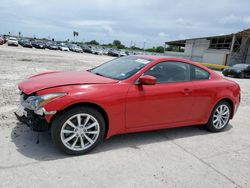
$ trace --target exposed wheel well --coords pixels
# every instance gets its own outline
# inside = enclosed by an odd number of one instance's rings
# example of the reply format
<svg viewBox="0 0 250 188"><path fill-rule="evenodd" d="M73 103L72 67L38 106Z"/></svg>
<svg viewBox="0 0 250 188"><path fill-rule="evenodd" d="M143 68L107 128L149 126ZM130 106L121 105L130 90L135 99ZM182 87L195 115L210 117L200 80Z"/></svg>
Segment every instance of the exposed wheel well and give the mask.
<svg viewBox="0 0 250 188"><path fill-rule="evenodd" d="M107 114L105 110L100 106L94 103L82 102L84 103L80 103L74 104L70 106L69 106L59 113L59 114L64 113L62 112L76 107L79 106L91 107L96 109L102 114L105 121L105 127L106 125L105 129L106 127L105 132L105 138L106 138L109 128L109 119Z"/></svg>

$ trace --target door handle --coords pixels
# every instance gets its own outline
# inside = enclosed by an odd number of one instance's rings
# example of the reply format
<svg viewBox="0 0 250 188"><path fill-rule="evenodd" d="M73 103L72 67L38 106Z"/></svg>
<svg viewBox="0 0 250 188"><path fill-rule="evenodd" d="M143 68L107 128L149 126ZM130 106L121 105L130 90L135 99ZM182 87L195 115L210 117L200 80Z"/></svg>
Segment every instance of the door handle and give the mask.
<svg viewBox="0 0 250 188"><path fill-rule="evenodd" d="M188 88L185 88L183 91L184 94L186 95L190 95L192 92L192 90Z"/></svg>

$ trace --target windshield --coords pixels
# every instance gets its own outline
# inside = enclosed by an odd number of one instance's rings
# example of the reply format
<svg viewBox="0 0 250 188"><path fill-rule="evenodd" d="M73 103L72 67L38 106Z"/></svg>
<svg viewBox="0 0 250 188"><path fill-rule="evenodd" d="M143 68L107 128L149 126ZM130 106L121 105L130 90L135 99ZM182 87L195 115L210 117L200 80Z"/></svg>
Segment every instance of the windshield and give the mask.
<svg viewBox="0 0 250 188"><path fill-rule="evenodd" d="M246 64L237 64L232 67L236 68L246 68L250 65Z"/></svg>
<svg viewBox="0 0 250 188"><path fill-rule="evenodd" d="M149 59L145 59L140 57L121 57L108 62L97 67L93 69L89 70L89 71L98 75L115 79L119 80L123 80L128 78L137 72L153 60Z"/></svg>

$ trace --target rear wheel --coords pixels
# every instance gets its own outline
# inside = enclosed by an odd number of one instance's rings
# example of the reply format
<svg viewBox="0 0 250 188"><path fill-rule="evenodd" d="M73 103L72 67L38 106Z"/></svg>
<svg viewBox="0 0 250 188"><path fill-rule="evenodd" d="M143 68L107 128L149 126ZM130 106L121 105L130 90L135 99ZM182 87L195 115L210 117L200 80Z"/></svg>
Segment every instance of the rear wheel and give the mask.
<svg viewBox="0 0 250 188"><path fill-rule="evenodd" d="M97 110L93 108L89 107L78 107L69 110L64 113L60 114L54 121L52 125L51 132L53 141L57 147L65 153L75 155L84 154L90 151L96 147L104 138L105 128L105 122L103 117L101 113Z"/></svg>
<svg viewBox="0 0 250 188"><path fill-rule="evenodd" d="M226 128L228 125L232 111L231 106L228 102L224 101L220 101L215 107L210 117L209 121L206 126L207 129L212 132L219 132Z"/></svg>
<svg viewBox="0 0 250 188"><path fill-rule="evenodd" d="M244 72L241 72L240 74L240 78L244 78L245 76Z"/></svg>

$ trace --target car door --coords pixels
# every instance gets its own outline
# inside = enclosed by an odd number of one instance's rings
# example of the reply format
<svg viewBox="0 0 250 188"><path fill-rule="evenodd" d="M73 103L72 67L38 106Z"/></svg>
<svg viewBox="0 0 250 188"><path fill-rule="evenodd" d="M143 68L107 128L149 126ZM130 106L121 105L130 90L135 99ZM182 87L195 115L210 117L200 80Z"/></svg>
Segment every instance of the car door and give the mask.
<svg viewBox="0 0 250 188"><path fill-rule="evenodd" d="M198 122L202 122L210 115L211 107L212 102L213 104L213 99L217 92L218 92L213 81L211 80L210 79L210 73L203 69L199 67L192 65L190 65L191 81L192 79L193 84L192 95L195 99L194 104L193 103L190 119L192 121Z"/></svg>
<svg viewBox="0 0 250 188"><path fill-rule="evenodd" d="M152 67L143 74L153 76L157 78L157 83L154 85L145 85L135 84L131 86L129 90L127 95L126 110L126 128L134 128L150 126L158 126L162 124L181 122L185 121L188 119L194 100L192 96L192 88L193 86L190 80L190 69L188 64L181 62L162 62Z"/></svg>

